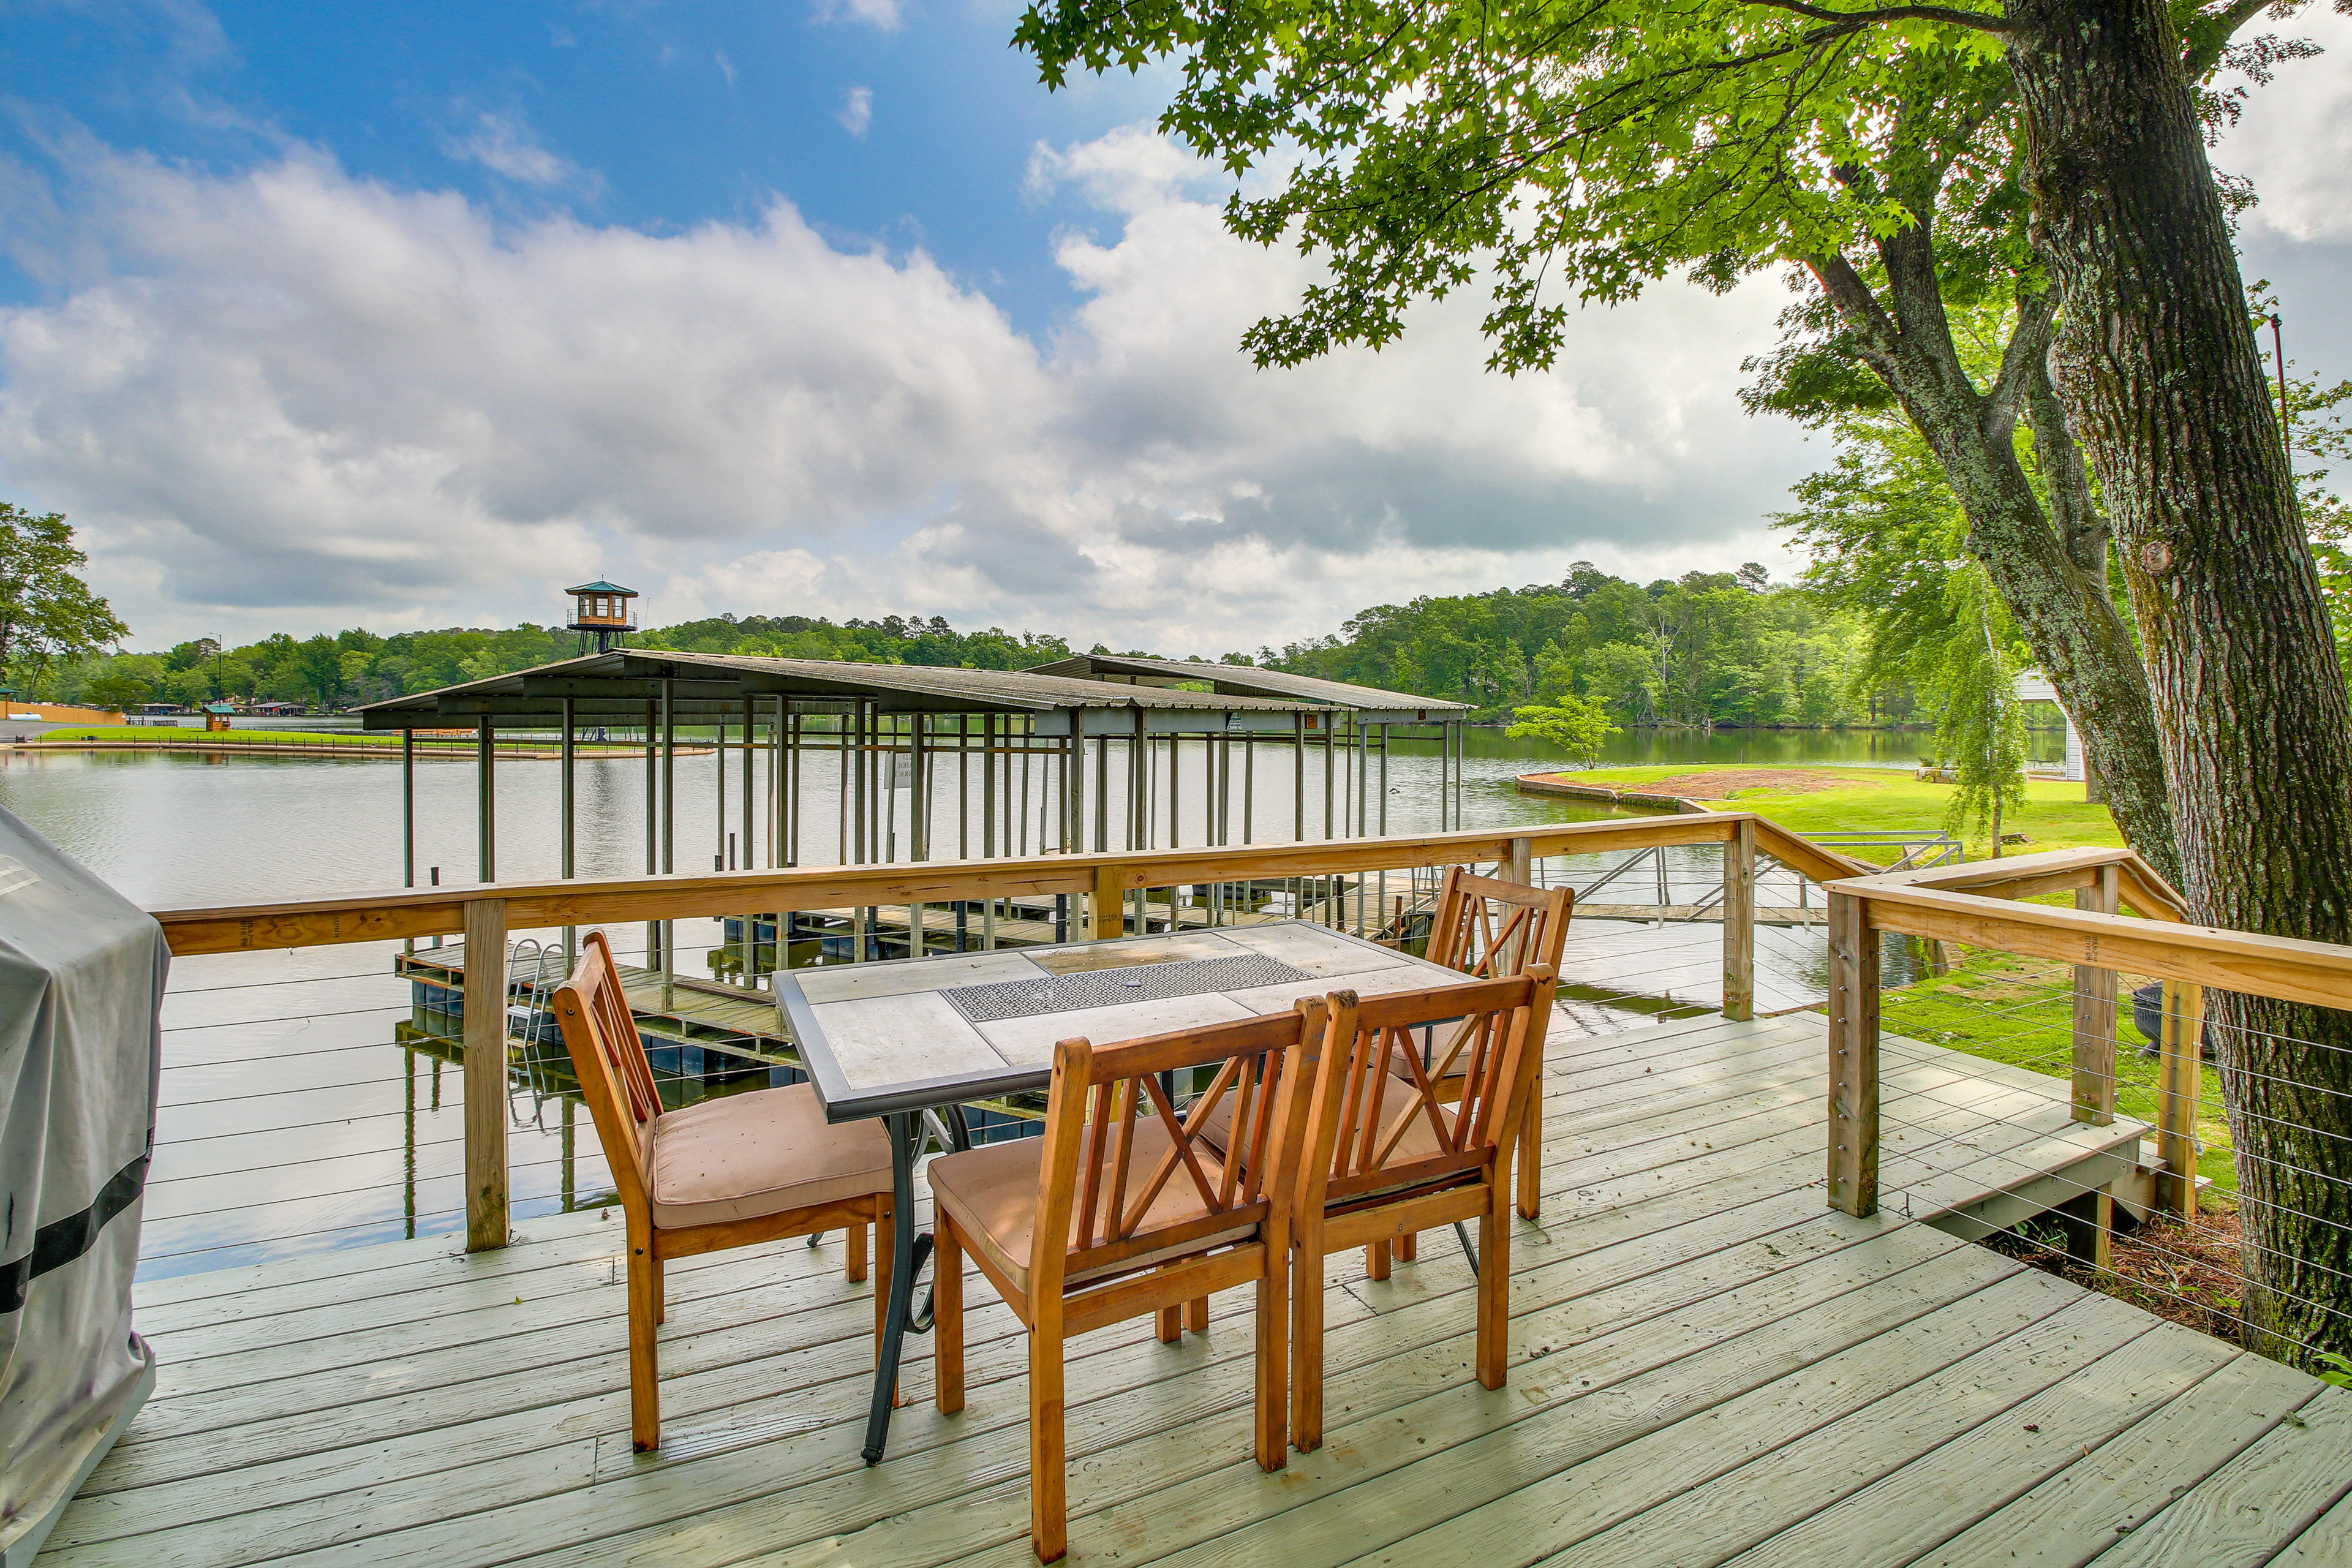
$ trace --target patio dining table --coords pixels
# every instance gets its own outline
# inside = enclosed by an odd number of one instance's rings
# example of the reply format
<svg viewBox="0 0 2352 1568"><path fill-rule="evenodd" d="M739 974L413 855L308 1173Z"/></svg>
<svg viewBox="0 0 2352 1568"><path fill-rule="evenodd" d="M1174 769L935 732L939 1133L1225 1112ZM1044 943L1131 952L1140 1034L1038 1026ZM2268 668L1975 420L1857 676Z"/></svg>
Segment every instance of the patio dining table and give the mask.
<svg viewBox="0 0 2352 1568"><path fill-rule="evenodd" d="M891 1138L897 1215L889 1297L863 1457L872 1465L884 1452L905 1336L911 1321L918 1255L913 1179L927 1112L945 1112L941 1124L950 1147L968 1142L960 1106L1047 1088L1055 1043L1079 1035L1104 1044L1287 1009L1297 998L1344 988L1367 995L1471 984L1467 975L1340 931L1286 920L1182 932L823 968L778 976L777 998L829 1121L881 1118Z"/></svg>

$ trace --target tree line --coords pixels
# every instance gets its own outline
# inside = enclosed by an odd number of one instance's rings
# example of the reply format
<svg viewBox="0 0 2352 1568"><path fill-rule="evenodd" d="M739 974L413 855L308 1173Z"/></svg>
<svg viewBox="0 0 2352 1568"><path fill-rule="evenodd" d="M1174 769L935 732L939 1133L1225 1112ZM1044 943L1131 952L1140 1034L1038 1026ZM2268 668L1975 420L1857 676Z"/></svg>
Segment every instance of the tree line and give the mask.
<svg viewBox="0 0 2352 1568"><path fill-rule="evenodd" d="M1774 584L1766 567L1751 562L1732 572L1693 572L1640 585L1579 561L1560 582L1374 606L1356 614L1338 634L1261 650L1253 662L1273 668L1469 703L1478 721L1500 721L1522 706L1553 704L1565 694L1595 701L1620 725L1822 727L1909 722L1919 715L1917 696L1907 679L1857 680L1869 660L1869 627L1863 614L1829 605L1801 584Z"/></svg>
<svg viewBox="0 0 2352 1568"><path fill-rule="evenodd" d="M525 623L508 629L465 628L382 634L358 628L301 638L281 632L236 647L211 638L190 639L162 652L111 652L89 648L38 658L20 658L11 670L23 697L132 711L150 702L194 708L209 702L291 701L326 712L499 675L576 657L580 637L564 628ZM1013 669L1069 657L1068 644L1056 637L991 629L959 633L943 619L894 616L842 622L801 616L737 617L730 614L650 630L630 637L628 647L707 653Z"/></svg>

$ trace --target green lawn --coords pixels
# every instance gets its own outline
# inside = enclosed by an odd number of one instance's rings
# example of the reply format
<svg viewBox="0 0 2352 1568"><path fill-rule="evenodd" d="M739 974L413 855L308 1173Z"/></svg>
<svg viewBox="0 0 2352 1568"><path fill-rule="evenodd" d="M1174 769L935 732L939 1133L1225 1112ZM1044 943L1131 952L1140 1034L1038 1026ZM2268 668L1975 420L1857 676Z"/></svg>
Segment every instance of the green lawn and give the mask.
<svg viewBox="0 0 2352 1568"><path fill-rule="evenodd" d="M1963 962L1950 973L1883 994L1882 1026L1889 1033L1961 1050L2064 1079L2071 1079L2073 976L2071 967L1990 950L1968 948ZM2119 1114L2153 1124L2158 1111L2158 1059L2138 1054L2145 1041L2133 1021L2130 993L2146 976L2119 975L2117 1037L2116 1108ZM2200 1172L2222 1191L2235 1191L2237 1181L2217 1072L2210 1066L2204 1068L2199 1103Z"/></svg>
<svg viewBox="0 0 2352 1568"><path fill-rule="evenodd" d="M1812 791L1755 787L1735 791L1727 799L1706 803L1717 809L1751 809L1796 832L1933 830L1940 826L1954 786L1917 782L1909 770L1808 766L1804 773L1836 776L1840 784ZM2003 847L2011 854L2094 845L2118 846L2122 842L2105 806L2085 803L2081 783L2033 781L2027 784L2029 804L2023 812L2004 819L2003 833L2022 833L2027 842ZM1562 781L1620 789L1646 789L1664 781L1703 773L1755 771L1741 763L1712 766L1614 768L1557 774ZM1858 850L1865 858L1892 859L1897 850ZM1979 837L1969 844L1970 858L1983 858L1988 847Z"/></svg>

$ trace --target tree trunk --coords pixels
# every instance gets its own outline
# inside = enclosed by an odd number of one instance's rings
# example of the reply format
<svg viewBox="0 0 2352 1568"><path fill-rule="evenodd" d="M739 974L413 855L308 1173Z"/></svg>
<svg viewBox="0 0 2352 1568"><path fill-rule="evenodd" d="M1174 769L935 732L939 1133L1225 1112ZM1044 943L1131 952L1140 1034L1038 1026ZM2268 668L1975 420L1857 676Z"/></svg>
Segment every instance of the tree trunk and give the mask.
<svg viewBox="0 0 2352 1568"><path fill-rule="evenodd" d="M2352 714L2253 341L2242 284L2180 61L2182 46L2161 0L2008 0L2009 58L2019 86L2027 140L2026 184L2065 305L2053 366L2071 426L2097 469L2144 646L2167 768L2174 789L2184 889L2200 922L2340 943L2352 939ZM2296 1357L2299 1345L2352 1351L2352 1016L2236 995L2217 997L2218 1046L2245 1209L2247 1314L2270 1353Z"/></svg>
<svg viewBox="0 0 2352 1568"><path fill-rule="evenodd" d="M1890 317L1844 257L1818 258L1810 265L1831 301L1860 343L1863 361L1885 383L1934 451L1969 523L1969 548L1985 566L2111 789L2107 804L2126 840L2168 879L2178 878L2179 863L2150 692L2138 650L2099 577L2086 574L2044 510L2015 454L2013 401L2023 394L2028 371L2034 378L2049 314L2022 311L2015 352L2029 355L1994 396L1980 393L1968 378L1953 346L1932 248L1933 202L1923 194L1913 201L1915 225L1878 243L1895 312Z"/></svg>

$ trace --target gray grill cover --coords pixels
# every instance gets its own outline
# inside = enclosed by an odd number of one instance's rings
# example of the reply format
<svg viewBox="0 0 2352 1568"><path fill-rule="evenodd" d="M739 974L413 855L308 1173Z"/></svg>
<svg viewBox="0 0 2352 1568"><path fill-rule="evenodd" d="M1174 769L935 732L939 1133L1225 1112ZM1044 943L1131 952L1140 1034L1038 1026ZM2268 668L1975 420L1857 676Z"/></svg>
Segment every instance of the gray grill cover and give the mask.
<svg viewBox="0 0 2352 1568"><path fill-rule="evenodd" d="M152 1352L131 1331L131 1289L159 1080L160 1011L169 953L158 922L0 809L0 1568L25 1564L153 1384Z"/></svg>

